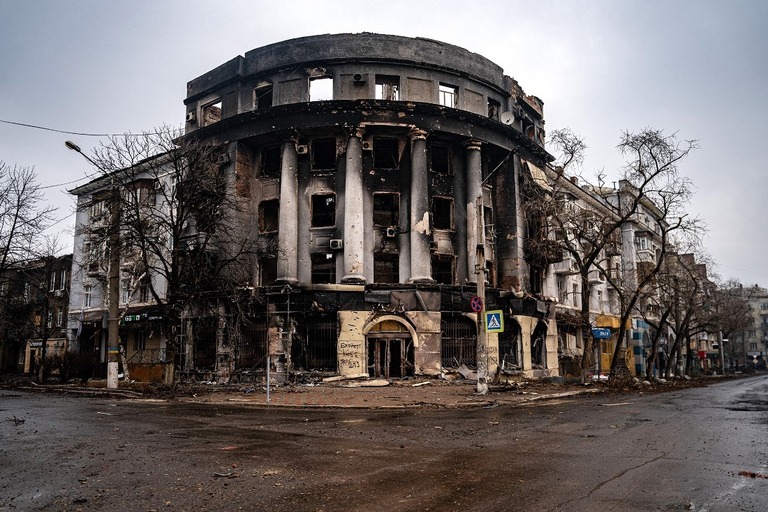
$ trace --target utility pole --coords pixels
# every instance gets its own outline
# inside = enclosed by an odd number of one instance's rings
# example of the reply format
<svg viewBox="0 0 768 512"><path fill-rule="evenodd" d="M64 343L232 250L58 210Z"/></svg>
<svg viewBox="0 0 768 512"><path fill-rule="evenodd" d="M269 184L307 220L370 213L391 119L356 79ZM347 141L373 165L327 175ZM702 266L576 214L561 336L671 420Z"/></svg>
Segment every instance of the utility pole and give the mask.
<svg viewBox="0 0 768 512"><path fill-rule="evenodd" d="M110 192L109 201L109 213L110 217L108 231L109 262L108 275L108 327L104 358L107 365L107 389L118 389L118 375L119 333L120 253L119 247L120 243L121 195L113 180ZM107 174L97 162L82 152L81 147L70 141L66 141L65 145L69 149L77 152L105 175Z"/></svg>
<svg viewBox="0 0 768 512"><path fill-rule="evenodd" d="M110 250L108 278L109 296L108 319L108 338L106 344L107 382L107 389L118 389L118 375L119 333L120 253L120 221L121 215L120 192L114 184L110 193L109 252Z"/></svg>
<svg viewBox="0 0 768 512"><path fill-rule="evenodd" d="M484 243L484 226L483 215L482 196L478 196L476 203L477 212L476 216L477 222L476 270L477 276L477 295L481 301L481 308L477 315L477 347L476 351L477 367L477 387L476 394L481 395L487 394L488 390L488 358L487 335L485 331L485 312L486 308L485 301L485 266Z"/></svg>

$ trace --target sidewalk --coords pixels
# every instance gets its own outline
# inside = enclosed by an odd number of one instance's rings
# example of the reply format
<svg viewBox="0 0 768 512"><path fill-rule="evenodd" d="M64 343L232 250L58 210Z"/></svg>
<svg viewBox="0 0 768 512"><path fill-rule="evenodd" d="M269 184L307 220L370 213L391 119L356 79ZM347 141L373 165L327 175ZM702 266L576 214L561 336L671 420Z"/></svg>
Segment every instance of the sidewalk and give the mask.
<svg viewBox="0 0 768 512"><path fill-rule="evenodd" d="M235 390L225 387L204 392L196 396L182 397L178 400L206 403L239 404L266 407L340 408L360 408L393 409L421 407L450 408L482 407L506 404L521 404L546 399L556 399L591 393L602 392L601 388L594 386L563 385L534 382L524 382L516 386L491 386L487 395L476 395L476 383L469 381L450 382L439 380L416 380L396 381L372 380L274 387L270 389L269 402L264 388L246 388Z"/></svg>

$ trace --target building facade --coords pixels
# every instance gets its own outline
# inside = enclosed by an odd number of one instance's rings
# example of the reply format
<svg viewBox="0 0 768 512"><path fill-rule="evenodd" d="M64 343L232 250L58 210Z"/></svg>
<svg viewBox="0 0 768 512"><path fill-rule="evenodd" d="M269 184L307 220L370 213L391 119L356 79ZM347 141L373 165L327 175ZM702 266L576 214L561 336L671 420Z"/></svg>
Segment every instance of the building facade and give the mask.
<svg viewBox="0 0 768 512"><path fill-rule="evenodd" d="M14 265L0 277L0 334L3 338L2 369L29 373L37 370L46 358L63 354L68 348L67 322L72 262L72 255L46 257L20 262Z"/></svg>

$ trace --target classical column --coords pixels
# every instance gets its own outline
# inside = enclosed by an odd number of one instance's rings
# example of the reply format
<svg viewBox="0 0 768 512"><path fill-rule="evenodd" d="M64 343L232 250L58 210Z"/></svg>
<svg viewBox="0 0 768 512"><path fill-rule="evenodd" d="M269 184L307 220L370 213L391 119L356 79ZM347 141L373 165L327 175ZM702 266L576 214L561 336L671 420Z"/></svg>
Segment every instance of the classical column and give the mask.
<svg viewBox="0 0 768 512"><path fill-rule="evenodd" d="M431 237L427 158L426 137L428 132L418 129L413 129L409 134L411 141L411 172L410 217L410 246L411 262L410 282L432 282L431 269L431 254L429 249Z"/></svg>
<svg viewBox="0 0 768 512"><path fill-rule="evenodd" d="M484 229L478 230L478 216L477 199L482 197L482 181L481 148L480 143L476 141L470 141L466 146L466 219L467 244L466 248L467 258L467 273L469 282L477 282L477 245L483 243L483 237Z"/></svg>
<svg viewBox="0 0 768 512"><path fill-rule="evenodd" d="M277 267L277 281L281 283L298 284L298 157L295 140L290 140L283 143L282 147L281 162L280 197Z"/></svg>
<svg viewBox="0 0 768 512"><path fill-rule="evenodd" d="M362 141L363 129L356 129L349 137L347 143L345 172L343 254L344 275L341 279L341 283L364 284L366 280L364 274L364 219L362 165Z"/></svg>

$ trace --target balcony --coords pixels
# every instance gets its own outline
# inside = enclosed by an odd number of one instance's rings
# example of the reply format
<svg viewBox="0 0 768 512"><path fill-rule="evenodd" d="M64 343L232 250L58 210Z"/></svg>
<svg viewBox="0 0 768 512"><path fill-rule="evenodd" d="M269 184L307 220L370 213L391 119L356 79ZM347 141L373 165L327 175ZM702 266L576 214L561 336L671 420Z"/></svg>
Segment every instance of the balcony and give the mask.
<svg viewBox="0 0 768 512"><path fill-rule="evenodd" d="M569 254L564 254L562 261L556 262L552 264L552 269L555 274L576 274L578 271L575 261Z"/></svg>
<svg viewBox="0 0 768 512"><path fill-rule="evenodd" d="M562 247L558 241L545 239L536 239L528 238L525 242L525 259L533 263L543 267L555 263L562 262L564 258Z"/></svg>

